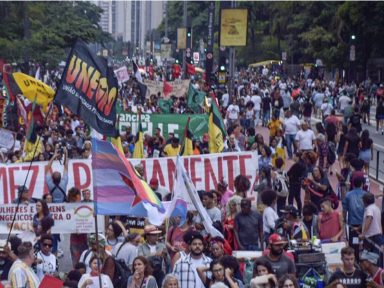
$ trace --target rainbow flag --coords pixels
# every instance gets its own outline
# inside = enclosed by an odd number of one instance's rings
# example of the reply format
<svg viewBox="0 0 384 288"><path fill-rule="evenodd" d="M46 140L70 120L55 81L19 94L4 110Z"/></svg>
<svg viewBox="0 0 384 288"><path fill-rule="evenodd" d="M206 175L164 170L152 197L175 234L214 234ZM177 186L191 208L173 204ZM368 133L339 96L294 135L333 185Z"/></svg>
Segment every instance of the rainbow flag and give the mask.
<svg viewBox="0 0 384 288"><path fill-rule="evenodd" d="M141 177L124 155L109 142L92 138L92 162L93 176L94 196L96 213L100 215L130 215L135 216L129 212L134 210L135 206L143 204L143 209L149 206L153 207L160 213L166 212L163 205L156 195L146 182Z"/></svg>

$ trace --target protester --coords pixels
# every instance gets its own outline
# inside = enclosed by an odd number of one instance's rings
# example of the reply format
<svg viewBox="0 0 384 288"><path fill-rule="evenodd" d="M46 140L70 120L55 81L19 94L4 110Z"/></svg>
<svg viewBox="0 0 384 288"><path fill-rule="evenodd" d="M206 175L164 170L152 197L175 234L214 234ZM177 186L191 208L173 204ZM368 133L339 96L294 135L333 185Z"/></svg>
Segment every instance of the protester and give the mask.
<svg viewBox="0 0 384 288"><path fill-rule="evenodd" d="M348 230L349 239L348 237L349 246L355 249L355 255L358 260L359 254L358 255L359 247L358 238L361 231L364 218L364 203L362 198L366 193L362 189L364 178L360 177L354 179L354 187L356 188L348 192L345 197L342 201L343 211L343 216L344 220L348 225Z"/></svg>
<svg viewBox="0 0 384 288"><path fill-rule="evenodd" d="M156 282L156 279L151 275L152 273L152 269L150 264L146 258L142 256L138 256L134 259L132 267L132 274L128 279L128 288L142 287L151 288L157 288L158 286Z"/></svg>
<svg viewBox="0 0 384 288"><path fill-rule="evenodd" d="M295 266L291 259L284 255L284 247L288 242L282 238L283 237L275 233L269 236L269 246L270 250L267 254L258 258L258 261L264 261L269 263L272 267L274 273L278 279L282 278L286 274L295 274L296 270Z"/></svg>
<svg viewBox="0 0 384 288"><path fill-rule="evenodd" d="M360 257L359 263L362 270L363 271L368 274L371 280L367 283L368 288L369 287L379 287L384 285L384 271L383 269L378 267L377 264L379 256L378 254L364 250L361 254Z"/></svg>
<svg viewBox="0 0 384 288"><path fill-rule="evenodd" d="M263 260L257 259L254 264L254 271L253 276L255 277L251 280L250 285L251 288L257 288L262 287L271 288L276 286L277 284L277 280L275 275L274 274L271 264L268 262Z"/></svg>
<svg viewBox="0 0 384 288"><path fill-rule="evenodd" d="M36 255L36 274L41 282L45 275L55 275L59 270L58 261L56 257L52 252L53 242L52 236L47 234L43 234L40 239L40 251Z"/></svg>
<svg viewBox="0 0 384 288"><path fill-rule="evenodd" d="M85 288L91 285L95 286L100 287L99 282L101 277L101 288L108 288L113 287L112 281L108 275L104 274L101 272L103 268L103 261L96 256L92 256L89 262L90 272L88 273L83 274L80 279L78 284L78 288Z"/></svg>
<svg viewBox="0 0 384 288"><path fill-rule="evenodd" d="M5 240L0 240L0 281L5 281L8 279L8 275L11 267L13 263L17 258L17 256L13 253L11 249L11 245Z"/></svg>
<svg viewBox="0 0 384 288"><path fill-rule="evenodd" d="M146 225L144 228L144 237L145 243L139 245L138 250L138 255L146 257L152 267L152 271L153 275L156 279L157 284L160 286L162 282L165 275L166 269L170 263L169 254L168 256L166 245L162 242L159 241L159 237L163 232L153 225Z"/></svg>
<svg viewBox="0 0 384 288"><path fill-rule="evenodd" d="M136 233L132 233L128 235L127 234L126 240L117 244L112 251L112 255L114 256L116 260L122 260L125 262L126 266L129 270L130 271L132 271L132 267L133 261L138 255L138 247L140 243L141 239L140 235Z"/></svg>
<svg viewBox="0 0 384 288"><path fill-rule="evenodd" d="M184 240L189 245L189 249L190 253L184 257L180 258L175 264L173 272L177 278L182 288L183 287L192 287L201 288L205 287L203 282L197 273L197 268L203 266L208 268L212 260L208 257L203 254L204 243L203 242L203 236L198 232L193 231L187 234L186 233Z"/></svg>
<svg viewBox="0 0 384 288"><path fill-rule="evenodd" d="M29 193L29 188L24 185L20 186L19 186L18 190L18 194L17 198L12 201L12 203L16 204L21 203L19 204L24 204L29 205L27 204L36 202L34 200L30 198Z"/></svg>
<svg viewBox="0 0 384 288"><path fill-rule="evenodd" d="M9 272L8 281L12 287L38 288L40 284L39 278L32 269L31 267L35 260L35 256L32 244L31 242L24 242L17 247L17 252L18 259L14 261L11 267Z"/></svg>
<svg viewBox="0 0 384 288"><path fill-rule="evenodd" d="M49 192L52 196L53 200L53 203L62 203L66 201L66 191L68 183L68 162L69 160L68 155L68 151L66 147L62 148L63 147L56 146L54 155L53 156L46 167L45 171L46 173L46 180ZM63 174L57 171L51 172L52 165L54 160L60 159L64 156L64 161L63 163L64 167ZM63 154L59 154L59 149L63 149Z"/></svg>
<svg viewBox="0 0 384 288"><path fill-rule="evenodd" d="M163 284L161 287L164 288L180 288L180 286L177 277L172 274L167 274L164 279Z"/></svg>
<svg viewBox="0 0 384 288"><path fill-rule="evenodd" d="M373 194L369 193L365 193L362 198L365 208L364 212L364 216L362 226L362 231L358 238L365 240L364 243L365 248L369 251L372 251L382 256L380 252L380 247L382 247L383 241L382 229L381 220L381 212L375 203L375 198ZM381 256L379 264L383 263L382 262L382 258Z"/></svg>
<svg viewBox="0 0 384 288"><path fill-rule="evenodd" d="M328 284L330 284L337 280L348 288L355 288L364 287L367 277L365 273L356 267L355 258L355 252L353 248L349 247L345 247L341 249L341 253L342 267L338 268L330 277L328 280Z"/></svg>
<svg viewBox="0 0 384 288"><path fill-rule="evenodd" d="M251 210L251 201L248 199L242 199L241 202L241 212L236 215L235 219L234 234L240 250L263 250L263 231L262 216L258 212Z"/></svg>
<svg viewBox="0 0 384 288"><path fill-rule="evenodd" d="M324 198L320 204L321 210L318 217L318 223L319 239L323 241L328 241L335 242L340 241L341 237L343 233L343 229L344 225L343 218L340 212L336 211L332 208L332 201L328 198Z"/></svg>

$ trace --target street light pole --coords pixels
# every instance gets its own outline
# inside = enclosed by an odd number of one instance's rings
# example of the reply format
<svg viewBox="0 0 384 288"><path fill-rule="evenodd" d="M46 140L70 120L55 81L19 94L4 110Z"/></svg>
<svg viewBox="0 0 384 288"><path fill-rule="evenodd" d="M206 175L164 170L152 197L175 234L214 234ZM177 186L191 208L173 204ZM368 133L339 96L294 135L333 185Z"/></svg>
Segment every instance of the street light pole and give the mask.
<svg viewBox="0 0 384 288"><path fill-rule="evenodd" d="M232 45L232 47L229 47L229 90L228 88L229 95L234 96L234 80L235 62L235 49ZM236 1L232 0L231 3L231 8L235 8L236 6Z"/></svg>
<svg viewBox="0 0 384 288"><path fill-rule="evenodd" d="M350 67L349 79L350 83L352 81L356 82L355 67L356 54L355 43L356 37L355 35L351 35L350 40L350 48L349 55Z"/></svg>
<svg viewBox="0 0 384 288"><path fill-rule="evenodd" d="M187 28L187 1L184 1L183 4L183 23L185 28ZM187 75L186 70L186 49L184 49L183 52L183 56L182 69L184 77L185 79Z"/></svg>

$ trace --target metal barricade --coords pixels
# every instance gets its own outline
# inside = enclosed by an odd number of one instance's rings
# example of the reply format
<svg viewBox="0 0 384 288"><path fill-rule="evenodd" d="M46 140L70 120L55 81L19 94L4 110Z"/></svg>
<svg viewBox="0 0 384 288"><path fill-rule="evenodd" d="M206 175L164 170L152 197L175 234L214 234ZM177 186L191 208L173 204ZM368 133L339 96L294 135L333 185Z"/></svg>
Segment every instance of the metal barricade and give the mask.
<svg viewBox="0 0 384 288"><path fill-rule="evenodd" d="M370 163L369 168L369 176L379 182L383 184L384 184L384 148L377 146L379 145L374 145L373 154L373 159Z"/></svg>

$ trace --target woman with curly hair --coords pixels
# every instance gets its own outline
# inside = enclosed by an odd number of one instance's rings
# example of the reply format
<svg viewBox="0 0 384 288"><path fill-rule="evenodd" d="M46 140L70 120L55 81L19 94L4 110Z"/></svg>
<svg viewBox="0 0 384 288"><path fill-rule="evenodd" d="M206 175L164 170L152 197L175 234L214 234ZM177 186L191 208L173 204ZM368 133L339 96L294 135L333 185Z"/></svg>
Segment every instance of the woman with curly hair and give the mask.
<svg viewBox="0 0 384 288"><path fill-rule="evenodd" d="M278 283L278 287L281 288L299 288L298 279L297 281L296 277L290 274L286 274L281 278L280 279Z"/></svg>

